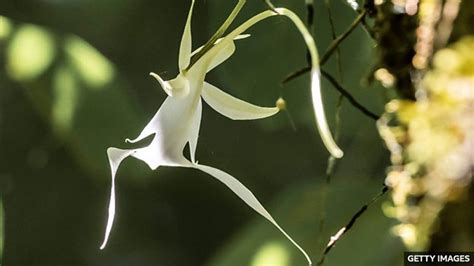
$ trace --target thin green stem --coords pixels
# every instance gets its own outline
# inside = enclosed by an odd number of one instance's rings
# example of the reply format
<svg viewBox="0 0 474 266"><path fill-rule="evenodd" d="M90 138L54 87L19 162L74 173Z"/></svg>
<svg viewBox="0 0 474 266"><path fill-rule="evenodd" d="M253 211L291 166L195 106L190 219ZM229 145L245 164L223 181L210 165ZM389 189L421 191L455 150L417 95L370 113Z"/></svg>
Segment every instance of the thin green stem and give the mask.
<svg viewBox="0 0 474 266"><path fill-rule="evenodd" d="M325 4L328 14L330 26L331 31L332 41L336 40L337 38L334 21L331 8L330 1L331 0L325 0ZM338 74L338 78L342 83L343 77L342 72L341 53L340 49L338 46L336 49L336 59Z"/></svg>
<svg viewBox="0 0 474 266"><path fill-rule="evenodd" d="M375 32L374 31L367 23L365 19L366 18L364 18L361 23L362 26L364 30L370 38L374 41L376 40Z"/></svg>
<svg viewBox="0 0 474 266"><path fill-rule="evenodd" d="M275 7L271 1L272 0L264 0L262 1L266 4L268 8L276 13L278 12L276 10Z"/></svg>
<svg viewBox="0 0 474 266"><path fill-rule="evenodd" d="M185 69L188 70L205 54L210 50L218 39L223 36L226 31L232 23L246 2L246 0L239 0L238 2L230 14L224 22L220 27L208 41L201 50L192 57L189 66Z"/></svg>

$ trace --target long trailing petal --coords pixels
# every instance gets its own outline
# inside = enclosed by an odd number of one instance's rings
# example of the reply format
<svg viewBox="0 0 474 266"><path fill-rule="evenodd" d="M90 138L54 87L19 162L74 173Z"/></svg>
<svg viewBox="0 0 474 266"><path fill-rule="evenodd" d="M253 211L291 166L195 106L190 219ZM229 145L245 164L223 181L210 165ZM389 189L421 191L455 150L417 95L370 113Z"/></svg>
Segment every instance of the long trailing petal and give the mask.
<svg viewBox="0 0 474 266"><path fill-rule="evenodd" d="M107 243L114 222L116 205L115 187L115 183L117 171L122 161L128 157L132 156L143 161L153 170L161 165L178 166L186 163L186 159L181 156L174 156L170 160L170 156L164 157L159 149L159 145L157 145L156 137L148 146L136 149L121 149L113 147L107 149L107 153L111 172L111 188L108 211L108 215L104 237L104 239L100 249L104 249Z"/></svg>
<svg viewBox="0 0 474 266"><path fill-rule="evenodd" d="M190 8L185 26L180 45L179 58L178 64L180 71L184 70L189 64L190 63L192 47L191 25L192 15L195 0L192 0Z"/></svg>
<svg viewBox="0 0 474 266"><path fill-rule="evenodd" d="M108 213L108 218L107 220L105 234L103 242L100 247L100 249L104 249L107 243L112 227L114 221L115 213L115 179L117 170L121 162L135 151L133 150L126 150L114 148L109 148L107 151L108 158L111 170L111 189L109 202Z"/></svg>
<svg viewBox="0 0 474 266"><path fill-rule="evenodd" d="M208 83L204 83L203 89L201 94L204 100L215 110L221 114L231 119L236 120L250 120L259 119L271 116L278 113L279 109L276 107L262 107L255 105L251 104L247 102L234 97L226 93L214 86Z"/></svg>
<svg viewBox="0 0 474 266"><path fill-rule="evenodd" d="M143 148L135 149L121 149L112 147L107 149L107 153L110 167L111 171L111 189L110 194L108 211L108 215L104 237L103 243L101 244L100 249L104 249L108 241L112 228L115 216L116 207L115 184L116 177L117 171L122 161L128 157L133 156L138 158L137 155L142 156L146 154L152 154L155 150L151 143L149 146ZM152 160L142 160L145 162L153 169L155 169L161 164L165 164L160 161L160 157L155 154ZM184 162L180 161L176 165L183 163Z"/></svg>
<svg viewBox="0 0 474 266"><path fill-rule="evenodd" d="M276 12L289 18L301 33L305 41L308 50L310 54L312 67L311 72L311 86L313 107L316 118L317 126L324 144L333 157L340 158L343 156L342 150L338 147L333 138L329 129L325 115L325 113L321 95L320 78L319 59L315 43L313 38L299 17L291 11L285 8L276 8Z"/></svg>
<svg viewBox="0 0 474 266"><path fill-rule="evenodd" d="M224 48L237 36L242 33L255 24L262 20L275 15L282 15L288 17L294 24L302 35L311 57L312 66L311 73L311 86L313 106L318 129L324 144L333 157L339 158L343 156L342 150L338 147L333 138L329 129L325 115L324 110L321 93L320 80L319 60L315 43L313 38L297 15L285 8L275 8L276 13L270 10L261 12L243 23L224 38L204 55L199 60L191 69L195 67L200 67L201 61L203 62L210 61L214 57Z"/></svg>
<svg viewBox="0 0 474 266"><path fill-rule="evenodd" d="M289 239L292 244L299 249L299 250L305 257L310 265L312 264L311 260L307 253L283 230L269 213L258 200L251 191L235 178L227 173L219 169L204 165L197 164L193 164L192 167L200 170L214 177L218 180L224 184L230 189L249 206L269 221L276 227L278 228L285 237Z"/></svg>

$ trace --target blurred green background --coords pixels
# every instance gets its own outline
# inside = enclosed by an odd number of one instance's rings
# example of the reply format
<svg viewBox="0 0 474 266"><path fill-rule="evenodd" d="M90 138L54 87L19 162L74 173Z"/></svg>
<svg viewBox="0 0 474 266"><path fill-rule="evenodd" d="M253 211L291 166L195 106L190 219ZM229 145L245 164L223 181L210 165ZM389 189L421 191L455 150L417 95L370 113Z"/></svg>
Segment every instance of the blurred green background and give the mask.
<svg viewBox="0 0 474 266"><path fill-rule="evenodd" d="M3 207L3 240L2 265L153 265L280 266L305 265L304 257L269 223L249 208L224 186L210 176L194 170L161 167L152 173L144 163L132 159L126 160L118 174L116 220L107 249L99 251L105 225L110 185L110 173L105 150L110 146L128 147L122 140L137 135L159 107L166 95L148 73L153 70L168 79L176 76L178 47L190 0L112 0L0 0L0 191ZM282 86L280 82L286 75L306 64L305 46L294 26L285 18L276 17L265 21L250 29L251 38L237 42L237 51L232 58L208 75L207 80L234 95L257 104L271 106L280 95L287 100L288 112L260 121L231 121L204 105L197 157L200 162L214 166L230 173L251 189L288 233L307 250L314 261L318 260L329 237L338 231L359 208L380 191L389 159L373 122L344 101L341 112L340 144L346 156L338 162L330 187L325 186L325 174L328 156L314 126L308 75ZM380 207L385 198L370 209L328 255L325 265L400 265L403 249L399 240L390 234L390 227L395 222L384 216ZM362 29L357 29L341 46L343 82L353 95L373 112L381 113L387 96L383 88L366 85L364 81L374 60L374 45ZM203 44L226 17L236 1L197 1L192 25L194 47ZM332 39L327 12L322 0L315 2L315 36L321 55ZM335 0L331 2L337 32L342 32L357 15L343 0ZM329 122L334 131L334 116L338 93L323 79L323 91ZM233 26L266 8L261 0L249 0ZM274 1L275 5L287 7L305 17L304 0L294 1ZM335 62L333 58L324 68L335 75ZM319 226L322 215L326 217L324 227Z"/></svg>

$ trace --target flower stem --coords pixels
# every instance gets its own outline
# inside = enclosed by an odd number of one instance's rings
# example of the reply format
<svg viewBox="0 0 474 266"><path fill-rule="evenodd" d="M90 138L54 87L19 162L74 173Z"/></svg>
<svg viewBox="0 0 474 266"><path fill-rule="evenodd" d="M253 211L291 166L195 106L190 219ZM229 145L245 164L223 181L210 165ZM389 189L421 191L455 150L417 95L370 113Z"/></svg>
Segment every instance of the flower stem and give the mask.
<svg viewBox="0 0 474 266"><path fill-rule="evenodd" d="M224 22L220 27L208 41L200 51L191 58L191 61L189 65L186 69L187 70L188 70L208 51L212 48L217 40L224 35L225 31L227 30L238 14L247 1L245 0L238 0L238 2L230 14Z"/></svg>

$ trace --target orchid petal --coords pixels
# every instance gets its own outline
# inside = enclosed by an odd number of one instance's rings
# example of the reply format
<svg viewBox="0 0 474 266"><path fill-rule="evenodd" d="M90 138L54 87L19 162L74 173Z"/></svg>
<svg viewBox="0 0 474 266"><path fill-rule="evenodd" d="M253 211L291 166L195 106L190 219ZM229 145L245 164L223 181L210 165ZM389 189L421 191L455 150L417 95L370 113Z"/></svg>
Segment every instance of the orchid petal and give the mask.
<svg viewBox="0 0 474 266"><path fill-rule="evenodd" d="M253 25L258 22L266 18L277 15L277 14L272 11L265 11L258 14L246 21L226 36L220 39L219 42L216 41L214 46L197 61L191 68L202 68L202 65L212 66L216 63L210 63L215 60L217 61L219 60L214 58L218 57L225 57L221 54L227 55L232 46L229 47L229 45L233 45L233 41L244 32Z"/></svg>
<svg viewBox="0 0 474 266"><path fill-rule="evenodd" d="M108 241L113 224L115 216L116 203L115 202L115 181L116 175L118 168L123 160L130 156L134 156L138 153L143 153L143 151L150 150L149 145L148 147L137 149L121 149L112 147L107 149L108 158L110 166L111 172L111 189L109 202L108 213L108 218L107 220L103 243L100 247L101 250L104 249ZM147 162L148 164L151 162Z"/></svg>
<svg viewBox="0 0 474 266"><path fill-rule="evenodd" d="M213 57L207 69L207 73L228 59L235 51L235 44L236 43L232 42L227 45L222 47L221 48L217 54ZM251 35L247 34L237 35L233 40L238 40L247 38ZM214 43L217 44L222 41L223 38L220 38ZM202 47L201 47L193 53L193 54L199 51Z"/></svg>
<svg viewBox="0 0 474 266"><path fill-rule="evenodd" d="M247 102L234 97L226 93L214 86L208 83L204 83L203 89L201 94L204 100L215 110L221 114L231 119L236 120L250 120L259 119L271 116L278 113L279 109L276 107L262 107L255 105L251 104Z"/></svg>
<svg viewBox="0 0 474 266"><path fill-rule="evenodd" d="M211 167L206 165L194 164L193 167L202 171L214 177L224 184L230 189L249 206L269 221L289 240L305 257L310 265L312 264L311 260L305 251L283 230L268 212L249 189L245 187L242 183L232 176L225 172L216 168Z"/></svg>
<svg viewBox="0 0 474 266"><path fill-rule="evenodd" d="M234 38L234 40L238 40L245 39L251 36L250 34L241 34ZM191 56L193 56L199 52L200 51L201 51L204 46L201 46L195 50L191 53ZM223 38L219 38L214 44L218 44Z"/></svg>
<svg viewBox="0 0 474 266"><path fill-rule="evenodd" d="M107 150L111 172L112 180L107 222L104 240L100 248L102 249L105 247L111 231L115 214L115 179L117 170L121 162L127 157L132 156L144 162L153 170L157 169L160 165L171 166L179 166L190 165L183 155L183 150L188 141L190 144L190 150L192 161L195 162L195 151L197 146L198 134L200 125L202 106L200 97L196 96L183 99L168 97L155 115L136 139L132 140L127 139L127 142L136 142L141 140L150 135L155 134L152 142L147 146L142 148L126 150L127 149L110 148Z"/></svg>
<svg viewBox="0 0 474 266"><path fill-rule="evenodd" d="M249 19L243 23L210 49L209 52L202 56L195 65L198 65L214 58L237 36L242 33L255 24L262 20L275 15L283 15L290 19L297 28L303 37L311 57L312 68L311 71L311 86L313 106L318 129L324 144L330 153L337 158L341 158L343 154L342 150L338 147L334 140L328 127L324 111L322 100L320 82L320 77L319 60L315 43L313 38L297 15L285 8L275 8L276 12L268 10L260 13Z"/></svg>
<svg viewBox="0 0 474 266"><path fill-rule="evenodd" d="M217 66L224 62L226 60L234 53L236 48L234 42L230 42L230 43L226 45L221 47L220 51L213 57L207 69L207 72L211 71L213 69Z"/></svg>
<svg viewBox="0 0 474 266"><path fill-rule="evenodd" d="M180 71L184 70L189 64L190 62L192 47L191 26L192 13L194 5L195 0L192 0L185 27L184 30L180 45L179 58L178 64L179 66Z"/></svg>
<svg viewBox="0 0 474 266"><path fill-rule="evenodd" d="M108 148L107 153L112 175L111 191L108 210L108 217L104 239L100 249L104 249L107 243L112 227L115 215L115 178L117 170L121 162L126 158L132 154L135 150L125 150L114 148Z"/></svg>
<svg viewBox="0 0 474 266"><path fill-rule="evenodd" d="M249 34L235 35L234 37L231 42L227 42L223 45L219 45L225 38L218 39L215 43L214 47L218 46L218 49L214 50L213 55L211 56L206 56L207 52L204 56L202 56L206 58L200 60L194 65L191 68L187 74L190 79L192 78L196 79L193 81L201 81L195 84L201 84L204 80L205 74L226 60L234 53L235 49L235 45L232 41L235 40L244 39L250 36ZM199 47L194 53L200 52L198 51L204 47ZM213 48L210 49L213 50Z"/></svg>
<svg viewBox="0 0 474 266"><path fill-rule="evenodd" d="M118 168L123 160L130 156L135 157L143 161L148 164L151 169L156 169L160 165L167 165L156 152L156 146L153 141L150 145L143 148L133 149L121 149L112 147L107 149L107 153L110 167L111 171L111 188L108 211L108 216L104 238L102 245L101 244L100 249L104 249L107 243L114 222L116 205L115 201L115 181L116 175ZM174 166L180 165L184 163L185 159L180 160L172 164Z"/></svg>
<svg viewBox="0 0 474 266"><path fill-rule="evenodd" d="M303 37L310 55L312 68L311 71L311 86L313 107L316 118L317 126L324 144L333 157L340 158L343 156L342 150L338 147L333 138L329 129L326 118L321 94L319 60L315 43L313 38L299 17L290 10L283 8L275 8L277 13L285 16L291 20L300 32Z"/></svg>
<svg viewBox="0 0 474 266"><path fill-rule="evenodd" d="M139 135L139 136L134 139L126 139L126 143L135 143L153 134L157 134L159 138L164 140L171 136L176 136L175 131L182 132L183 123L186 127L186 124L191 117L197 107L197 102L200 98L195 95L188 95L190 96L183 99L179 98L168 97L163 103L157 112Z"/></svg>
<svg viewBox="0 0 474 266"><path fill-rule="evenodd" d="M182 163L182 150L189 141L193 148L191 152L194 157L194 152L197 145L197 136L199 128L202 110L200 97L189 97L182 99L178 98L168 97L155 115L142 131L136 139L130 140L128 139L125 141L133 143L141 140L153 134L155 135L150 145L134 153L133 156L147 163L151 169L155 169L160 165L176 166Z"/></svg>

